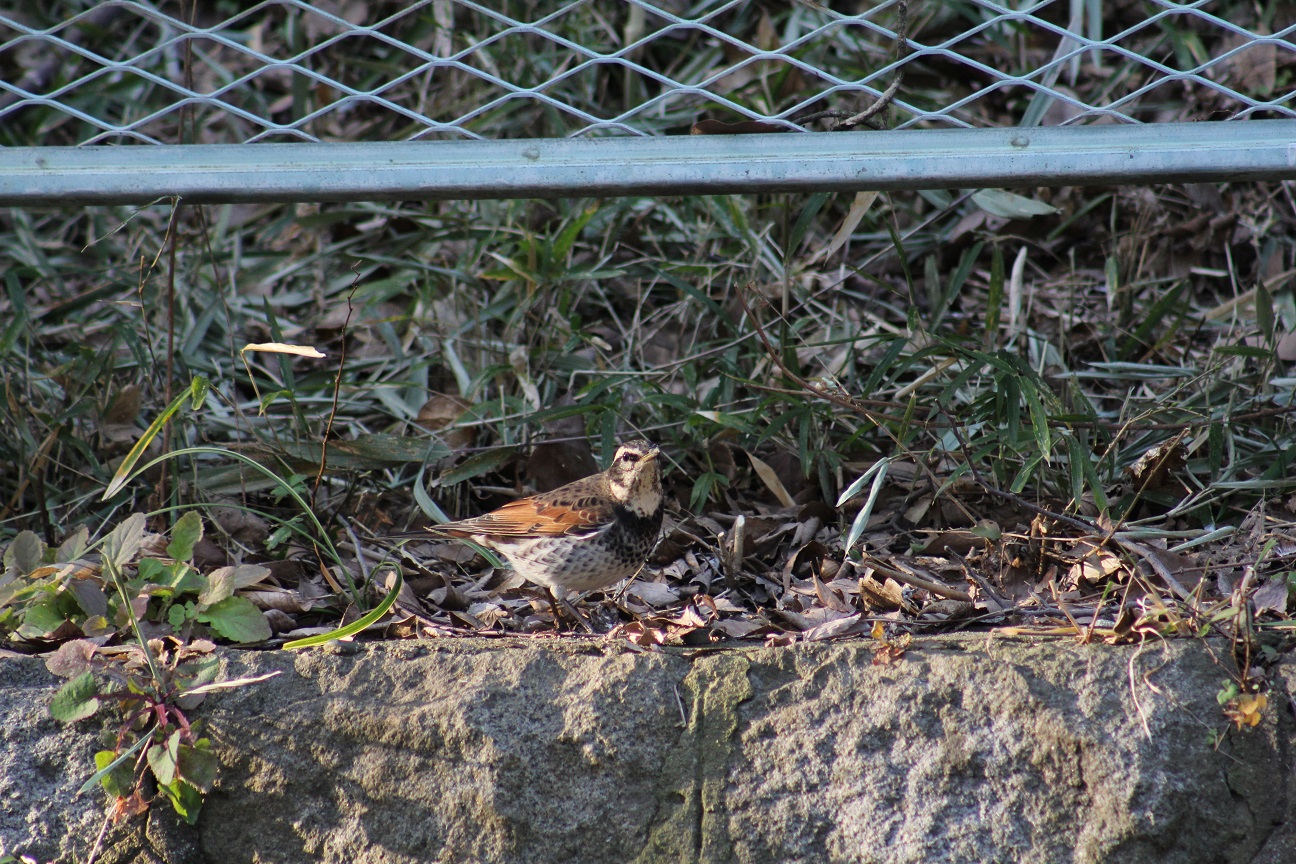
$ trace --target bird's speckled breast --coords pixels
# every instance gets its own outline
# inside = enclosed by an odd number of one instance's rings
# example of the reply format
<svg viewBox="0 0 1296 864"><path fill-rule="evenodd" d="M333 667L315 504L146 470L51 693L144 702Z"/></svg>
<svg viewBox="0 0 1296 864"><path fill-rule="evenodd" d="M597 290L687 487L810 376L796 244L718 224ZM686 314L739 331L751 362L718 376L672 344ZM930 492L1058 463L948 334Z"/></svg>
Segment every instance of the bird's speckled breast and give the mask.
<svg viewBox="0 0 1296 864"><path fill-rule="evenodd" d="M663 507L648 516L639 516L618 504L614 519L603 529L581 543L563 542L563 538L522 538L503 543L497 538L494 545L513 565L520 574L532 582L548 587L574 591L589 591L608 587L638 572L656 543L663 519Z"/></svg>

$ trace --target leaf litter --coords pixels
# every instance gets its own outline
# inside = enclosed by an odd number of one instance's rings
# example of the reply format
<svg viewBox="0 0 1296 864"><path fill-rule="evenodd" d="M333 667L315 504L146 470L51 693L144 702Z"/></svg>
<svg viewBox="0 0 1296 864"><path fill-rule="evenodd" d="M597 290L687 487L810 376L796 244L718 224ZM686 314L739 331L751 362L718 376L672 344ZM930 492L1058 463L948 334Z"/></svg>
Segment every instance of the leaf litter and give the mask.
<svg viewBox="0 0 1296 864"><path fill-rule="evenodd" d="M838 507L794 503L764 458L749 453L735 479L728 505L689 515L678 505L655 552L638 576L614 589L572 599L593 630L643 646L756 641L772 644L868 637L880 642L920 634L988 629L1010 635L1068 635L1084 641L1125 642L1146 638L1230 633L1243 615L1281 631L1292 628L1291 585L1296 567L1296 523L1257 507L1237 530L1208 544L1171 546L1165 537L1140 538L1095 519L1089 530L1004 501L966 496L967 508L982 517L973 525L951 526L942 507L904 508L914 491L899 472L877 490L873 516L847 551L844 530L864 505L858 496ZM146 530L144 519L126 520L103 547L110 567L121 567L131 606L151 639L211 636L250 645L273 645L328 629L345 608L300 545L295 567L274 561L271 549L242 546L248 560L264 559L276 568L213 556L197 567L193 550L204 538L195 513L170 536ZM374 531L350 574L357 582L396 562L406 577L390 617L367 630L364 639L579 632L539 589L462 542L428 539L392 545ZM29 650L110 644L124 630L121 606L102 556L87 551L84 532L65 543L62 557L27 532L6 549L0 603L37 588L49 594L49 614L31 617L16 634ZM1134 479L1170 483L1183 463L1151 451L1128 471ZM390 515L377 509L367 516L381 524ZM354 556L357 546L345 541L338 548Z"/></svg>

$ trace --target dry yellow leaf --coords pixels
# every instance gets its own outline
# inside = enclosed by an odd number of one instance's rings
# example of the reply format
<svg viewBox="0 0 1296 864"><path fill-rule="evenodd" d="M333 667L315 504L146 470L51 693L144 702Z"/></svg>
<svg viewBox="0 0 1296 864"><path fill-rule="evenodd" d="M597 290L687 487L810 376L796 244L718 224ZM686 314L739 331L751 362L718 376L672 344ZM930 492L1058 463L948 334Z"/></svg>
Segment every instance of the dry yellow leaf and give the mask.
<svg viewBox="0 0 1296 864"><path fill-rule="evenodd" d="M313 347L293 345L282 343L247 343L240 352L257 351L255 352L286 354L314 358L323 358L327 356Z"/></svg>
<svg viewBox="0 0 1296 864"><path fill-rule="evenodd" d="M1238 720L1239 728L1244 724L1251 727L1258 725L1261 719L1261 714L1267 703L1267 696L1263 694L1240 697L1238 705Z"/></svg>
<svg viewBox="0 0 1296 864"><path fill-rule="evenodd" d="M795 506L795 502L784 486L771 466L751 453L747 453L750 460L759 477L766 486L775 496L782 506L787 507Z"/></svg>

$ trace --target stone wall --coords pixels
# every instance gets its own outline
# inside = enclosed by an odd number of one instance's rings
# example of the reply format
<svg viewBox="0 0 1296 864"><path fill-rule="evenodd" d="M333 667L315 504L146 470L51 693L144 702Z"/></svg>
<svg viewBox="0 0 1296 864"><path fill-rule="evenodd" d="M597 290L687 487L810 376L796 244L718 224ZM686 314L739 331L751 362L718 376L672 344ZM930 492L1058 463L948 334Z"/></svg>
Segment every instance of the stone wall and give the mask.
<svg viewBox="0 0 1296 864"><path fill-rule="evenodd" d="M1229 674L1226 646L1193 640L1115 647L981 637L921 640L895 662L874 666L873 642L636 652L624 643L562 640L453 640L344 645L301 652L226 652L227 677L283 672L269 681L210 697L201 710L225 767L196 827L180 824L161 802L148 817L108 830L99 862L279 862L780 862L1296 862L1296 822L1292 802L1294 664L1278 666L1272 698L1259 727L1210 738L1228 725L1215 698ZM0 851L47 861L84 862L102 825L102 792L77 796L103 723L97 717L69 729L49 719L45 705L58 684L37 658L0 657L0 714L5 744L0 763Z"/></svg>

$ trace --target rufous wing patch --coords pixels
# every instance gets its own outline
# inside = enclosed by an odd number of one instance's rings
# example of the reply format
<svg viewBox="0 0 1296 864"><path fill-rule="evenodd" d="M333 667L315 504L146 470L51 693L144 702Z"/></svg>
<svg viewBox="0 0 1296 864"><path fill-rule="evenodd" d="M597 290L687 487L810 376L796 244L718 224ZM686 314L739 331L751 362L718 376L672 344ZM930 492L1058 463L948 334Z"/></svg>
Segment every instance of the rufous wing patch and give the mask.
<svg viewBox="0 0 1296 864"><path fill-rule="evenodd" d="M598 514L588 509L576 509L554 503L538 501L533 499L523 499L507 504L492 512L479 517L454 524L456 528L469 532L503 536L558 536L586 531L599 525Z"/></svg>

